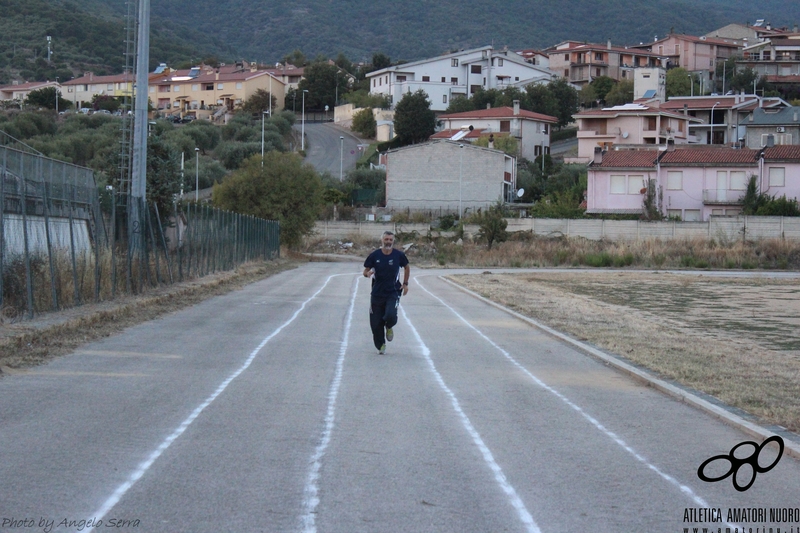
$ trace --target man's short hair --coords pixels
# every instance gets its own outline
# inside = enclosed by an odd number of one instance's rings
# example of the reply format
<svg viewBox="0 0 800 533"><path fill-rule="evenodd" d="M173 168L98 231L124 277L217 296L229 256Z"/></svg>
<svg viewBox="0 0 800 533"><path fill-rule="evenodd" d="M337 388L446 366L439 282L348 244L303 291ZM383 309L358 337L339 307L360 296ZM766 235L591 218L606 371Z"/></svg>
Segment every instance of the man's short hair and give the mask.
<svg viewBox="0 0 800 533"><path fill-rule="evenodd" d="M382 237L389 236L394 236L395 234L391 231L387 230L383 232Z"/></svg>

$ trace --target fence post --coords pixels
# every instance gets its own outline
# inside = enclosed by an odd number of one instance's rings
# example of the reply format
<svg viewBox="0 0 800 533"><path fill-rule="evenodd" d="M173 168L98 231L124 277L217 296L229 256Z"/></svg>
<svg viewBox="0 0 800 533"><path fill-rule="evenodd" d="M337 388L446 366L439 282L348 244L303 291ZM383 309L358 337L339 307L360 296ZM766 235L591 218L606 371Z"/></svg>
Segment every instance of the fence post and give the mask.
<svg viewBox="0 0 800 533"><path fill-rule="evenodd" d="M4 301L3 297L4 289L4 276L5 242L5 222L4 218L5 204L5 186L7 163L7 150L3 149L3 163L2 170L0 173L0 308L2 308Z"/></svg>
<svg viewBox="0 0 800 533"><path fill-rule="evenodd" d="M43 182L43 211L45 222L45 231L50 271L51 285L51 306L53 311L58 311L58 296L56 286L56 270L54 266L52 244L50 230L50 223L48 201L49 203L48 186L47 182ZM52 171L52 159L51 161L51 173Z"/></svg>
<svg viewBox="0 0 800 533"><path fill-rule="evenodd" d="M21 185L20 196L23 219L24 261L25 261L28 311L29 318L32 319L34 315L33 306L33 283L30 260L29 249L29 241L28 237L26 195L27 184L24 175L24 155L20 155L20 171L19 182Z"/></svg>

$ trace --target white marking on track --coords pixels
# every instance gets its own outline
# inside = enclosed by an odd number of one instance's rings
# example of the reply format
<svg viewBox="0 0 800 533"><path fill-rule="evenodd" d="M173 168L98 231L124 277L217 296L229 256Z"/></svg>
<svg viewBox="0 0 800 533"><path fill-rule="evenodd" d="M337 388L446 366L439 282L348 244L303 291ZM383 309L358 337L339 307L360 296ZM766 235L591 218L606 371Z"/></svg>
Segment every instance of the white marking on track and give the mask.
<svg viewBox="0 0 800 533"><path fill-rule="evenodd" d="M400 310L404 319L409 325L421 348L424 357L438 384L449 398L453 407L465 428L482 454L485 461L493 473L496 481L508 498L529 533L537 533L541 531L514 488L508 481L500 466L496 462L491 452L460 406L460 403L455 395L446 384L436 368L430 356L430 351L413 325L408 318L402 306Z"/></svg>
<svg viewBox="0 0 800 533"><path fill-rule="evenodd" d="M504 355L506 359L528 376L539 386L553 394L586 419L595 427L609 437L637 460L656 473L663 479L675 486L683 493L687 495L700 507L710 507L708 503L699 496L689 487L681 483L673 477L663 472L632 448L616 434L605 427L596 419L587 413L579 406L555 389L545 383L517 361L507 352L469 322L454 309L438 297L433 294L415 278L416 283L426 292L446 307L470 328ZM728 527L735 527L729 523Z"/></svg>
<svg viewBox="0 0 800 533"><path fill-rule="evenodd" d="M302 518L303 529L304 533L316 533L316 510L319 503L318 489L318 481L323 457L330 442L335 420L335 412L336 402L342 378L344 361L349 342L349 338L355 301L358 290L359 278L356 278L345 326L345 330L341 344L339 356L337 360L335 374L328 395L328 403L324 429L320 443L317 447L314 454L311 458L311 464L304 492L304 503L305 513Z"/></svg>
<svg viewBox="0 0 800 533"><path fill-rule="evenodd" d="M306 300L301 305L290 318L263 340L250 354L243 364L218 386L216 390L204 401L157 447L115 491L102 505L99 509L90 515L95 518L95 521L102 520L116 505L127 492L147 471L152 465L175 440L180 437L201 413L226 389L228 385L250 366L257 355L264 346L297 318L309 302L315 299L325 288L333 277L352 274L336 274L328 277L322 287Z"/></svg>

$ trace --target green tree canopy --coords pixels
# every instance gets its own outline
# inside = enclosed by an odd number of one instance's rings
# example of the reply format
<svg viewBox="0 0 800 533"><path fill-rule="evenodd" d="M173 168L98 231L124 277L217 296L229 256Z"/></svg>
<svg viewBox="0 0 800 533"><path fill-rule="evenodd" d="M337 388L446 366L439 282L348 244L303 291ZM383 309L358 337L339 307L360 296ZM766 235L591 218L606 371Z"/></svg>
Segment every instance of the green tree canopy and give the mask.
<svg viewBox="0 0 800 533"><path fill-rule="evenodd" d="M558 116L559 110L559 103L555 96L550 89L548 85L535 83L531 84L526 87L528 105L531 111L552 116Z"/></svg>
<svg viewBox="0 0 800 533"><path fill-rule="evenodd" d="M337 95L343 95L347 90L347 77L339 72L339 67L326 61L319 61L313 63L305 68L303 77L298 84L298 91L308 90L305 96L305 103L306 109L323 109L326 105L333 109ZM302 94L297 94L298 99L302 98Z"/></svg>
<svg viewBox="0 0 800 533"><path fill-rule="evenodd" d="M599 76L592 80L589 85L594 89L595 95L597 100L605 101L607 94L616 86L616 81L610 77L606 76Z"/></svg>
<svg viewBox="0 0 800 533"><path fill-rule="evenodd" d="M474 101L470 99L463 95L457 95L452 98L444 114L449 114L472 111L475 110Z"/></svg>
<svg viewBox="0 0 800 533"><path fill-rule="evenodd" d="M666 97L669 98L676 96L689 96L692 94L699 94L699 87L696 87L697 90L693 89L692 86L695 77L682 67L669 69L666 74L665 88L666 92Z"/></svg>
<svg viewBox="0 0 800 533"><path fill-rule="evenodd" d="M372 59L372 67L373 71L383 69L391 66L391 59L386 55L382 53L374 53Z"/></svg>
<svg viewBox="0 0 800 533"><path fill-rule="evenodd" d="M632 80L621 80L606 94L605 101L607 106L614 106L621 105L632 102L634 98L634 85Z"/></svg>
<svg viewBox="0 0 800 533"><path fill-rule="evenodd" d="M281 243L290 247L296 247L302 242L302 238L312 232L322 202L323 186L319 175L310 165L304 164L298 155L276 152L266 153L263 167L260 156L250 157L239 170L214 187L213 200L215 206L236 212L279 221L281 226Z"/></svg>
<svg viewBox="0 0 800 533"><path fill-rule="evenodd" d="M579 103L578 91L570 85L568 81L564 78L558 78L548 83L548 88L558 103L558 111L555 115L558 119L558 127L564 127L572 122L572 115L578 111Z"/></svg>
<svg viewBox="0 0 800 533"><path fill-rule="evenodd" d="M277 108L277 100L274 95L271 95L269 91L259 88L242 104L242 110L249 113L260 113L265 111L274 110Z"/></svg>
<svg viewBox="0 0 800 533"><path fill-rule="evenodd" d="M377 131L377 123L371 108L365 108L360 110L353 115L351 130L356 132L367 138L375 138Z"/></svg>
<svg viewBox="0 0 800 533"><path fill-rule="evenodd" d="M396 106L394 121L396 134L405 145L426 141L435 131L435 114L430 108L430 103L425 92L420 89L413 93L406 93Z"/></svg>
<svg viewBox="0 0 800 533"><path fill-rule="evenodd" d="M58 110L64 110L73 106L70 101L66 100L61 97L61 92L54 87L47 87L29 92L25 102L25 103L32 106L48 109L56 109L56 95L58 95Z"/></svg>

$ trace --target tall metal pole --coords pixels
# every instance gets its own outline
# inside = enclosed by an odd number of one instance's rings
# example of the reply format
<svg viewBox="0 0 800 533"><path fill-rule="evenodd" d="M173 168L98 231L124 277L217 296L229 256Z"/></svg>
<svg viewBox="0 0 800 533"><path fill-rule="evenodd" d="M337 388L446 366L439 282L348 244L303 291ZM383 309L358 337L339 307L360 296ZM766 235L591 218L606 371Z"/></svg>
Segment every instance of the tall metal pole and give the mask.
<svg viewBox="0 0 800 533"><path fill-rule="evenodd" d="M131 195L135 200L146 198L146 175L148 120L148 83L149 61L150 0L139 0L139 24L136 69L136 85L134 121L132 183L131 184ZM131 202L130 225L137 224L140 229L142 226L139 200ZM132 243L137 239L130 239ZM133 235L132 231L128 234Z"/></svg>
<svg viewBox="0 0 800 533"><path fill-rule="evenodd" d="M264 131L265 117L266 111L262 110L261 123L261 165L263 168L264 160Z"/></svg>
<svg viewBox="0 0 800 533"><path fill-rule="evenodd" d="M197 147L195 148L196 158L196 187L195 192L196 190L195 201L198 202L199 200L199 148Z"/></svg>
<svg viewBox="0 0 800 533"><path fill-rule="evenodd" d="M301 142L301 151L304 151L304 125L305 121L304 102L305 93L309 92L307 91L309 90L303 90L302 93L302 109Z"/></svg>
<svg viewBox="0 0 800 533"><path fill-rule="evenodd" d="M463 164L463 152L464 144L459 144L460 152L460 160L459 183L459 222L461 222L463 217L462 202L462 186Z"/></svg>
<svg viewBox="0 0 800 533"><path fill-rule="evenodd" d="M344 137L340 135L340 182L343 181L343 143Z"/></svg>

